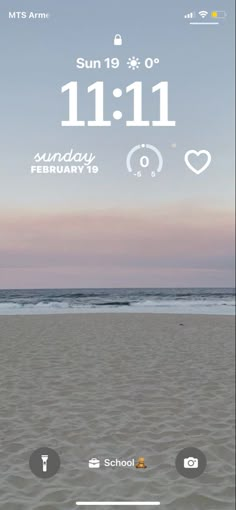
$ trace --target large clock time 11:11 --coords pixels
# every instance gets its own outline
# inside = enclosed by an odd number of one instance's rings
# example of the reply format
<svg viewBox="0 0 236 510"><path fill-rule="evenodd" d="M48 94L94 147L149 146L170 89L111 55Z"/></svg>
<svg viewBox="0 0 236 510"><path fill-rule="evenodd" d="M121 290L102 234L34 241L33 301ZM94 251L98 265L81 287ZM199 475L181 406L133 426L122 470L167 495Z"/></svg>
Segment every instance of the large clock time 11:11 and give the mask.
<svg viewBox="0 0 236 510"><path fill-rule="evenodd" d="M92 84L88 88L88 93L94 92L95 102L95 118L86 122L83 120L79 120L80 101L79 100L79 85L77 81L71 81L63 86L61 89L62 94L68 90L69 96L69 119L61 121L61 125L64 127L81 127L86 125L93 127L107 127L111 126L111 120L104 120L104 81L98 81ZM159 120L143 120L143 106L142 81L135 81L126 87L125 92L127 93L133 93L133 118L129 120L126 120L126 127L145 127L149 126L160 127L172 127L176 125L176 121L168 119L168 82L164 81L160 82L152 87L152 94L159 93L159 101L160 107ZM116 97L120 97L122 94L122 89L114 89L113 93L115 96L115 91L119 91Z"/></svg>

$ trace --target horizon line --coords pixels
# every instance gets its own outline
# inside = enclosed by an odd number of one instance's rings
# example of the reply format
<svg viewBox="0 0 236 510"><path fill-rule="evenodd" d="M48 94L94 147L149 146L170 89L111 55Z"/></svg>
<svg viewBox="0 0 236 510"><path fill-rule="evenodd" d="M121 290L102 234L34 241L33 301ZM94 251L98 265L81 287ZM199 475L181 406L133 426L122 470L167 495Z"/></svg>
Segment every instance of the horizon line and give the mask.
<svg viewBox="0 0 236 510"><path fill-rule="evenodd" d="M171 286L166 287L160 286L161 287L155 286L135 286L123 287L125 286L117 287L103 287L99 286L91 287L79 287L74 287L24 287L26 288L19 287L1 288L0 286L0 291L5 291L18 290L16 291L29 290L33 291L36 290L102 290L130 290L153 289L163 289L167 290L180 289L198 289L196 290L203 289L228 289L235 290L235 286L214 286L216 287L208 286Z"/></svg>

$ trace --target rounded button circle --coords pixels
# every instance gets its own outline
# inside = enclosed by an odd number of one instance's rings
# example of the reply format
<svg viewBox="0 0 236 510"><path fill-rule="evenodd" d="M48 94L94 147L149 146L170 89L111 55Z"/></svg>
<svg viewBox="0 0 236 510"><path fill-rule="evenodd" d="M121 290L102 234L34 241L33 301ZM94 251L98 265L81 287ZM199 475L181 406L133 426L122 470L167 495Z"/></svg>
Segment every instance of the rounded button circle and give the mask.
<svg viewBox="0 0 236 510"><path fill-rule="evenodd" d="M207 462L205 454L197 448L193 447L187 447L179 452L176 458L176 468L179 474L187 478L191 479L199 477L206 469Z"/></svg>
<svg viewBox="0 0 236 510"><path fill-rule="evenodd" d="M36 450L32 453L30 457L29 464L31 470L34 475L40 478L50 478L56 475L60 467L60 458L57 452L51 448L45 447L41 447Z"/></svg>

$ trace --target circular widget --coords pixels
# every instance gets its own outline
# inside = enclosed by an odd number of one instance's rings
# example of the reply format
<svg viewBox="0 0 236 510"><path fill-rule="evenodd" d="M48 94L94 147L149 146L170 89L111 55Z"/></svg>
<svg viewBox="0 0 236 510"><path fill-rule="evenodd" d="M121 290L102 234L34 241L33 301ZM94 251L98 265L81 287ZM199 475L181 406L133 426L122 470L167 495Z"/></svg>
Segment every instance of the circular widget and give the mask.
<svg viewBox="0 0 236 510"><path fill-rule="evenodd" d="M154 146L150 144L141 144L133 147L129 152L127 156L126 162L128 171L137 177L141 177L145 175L148 175L152 177L156 177L161 171L163 166L163 160L161 152Z"/></svg>

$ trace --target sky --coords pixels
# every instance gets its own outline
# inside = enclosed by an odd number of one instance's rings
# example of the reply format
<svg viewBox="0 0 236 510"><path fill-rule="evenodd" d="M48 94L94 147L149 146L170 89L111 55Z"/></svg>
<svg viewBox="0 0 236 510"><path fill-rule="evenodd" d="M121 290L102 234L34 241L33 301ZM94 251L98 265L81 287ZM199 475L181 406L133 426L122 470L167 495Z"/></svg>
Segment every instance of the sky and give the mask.
<svg viewBox="0 0 236 510"><path fill-rule="evenodd" d="M223 5L228 17L218 26L190 26L184 15L194 10L222 9L222 2L216 1L209 9L209 1L169 0L130 0L126 2L111 0L72 0L68 2L29 0L18 2L11 1L1 9L0 21L1 45L1 99L0 234L0 288L85 287L183 287L205 286L218 287L234 286L234 1L229 0ZM87 87L99 79L105 82L105 117L112 119L113 109L120 109L124 115L122 121L113 121L110 128L73 127L65 128L60 125L68 116L68 93L61 94L61 86L75 80L79 82L80 118L93 118L93 94L87 94ZM151 94L151 87L162 80L169 82L169 118L176 121L176 127L127 128L124 121L131 116L131 95L123 93L121 99L114 99L112 89L119 87L123 90L136 80L143 81L143 102L144 118L158 118L158 97ZM66 152L72 149L76 152L93 152L100 170L97 175L30 175L30 169L35 153ZM160 150L164 160L162 172L153 180L149 174L139 179L128 173L126 166L126 155L133 146L142 143L152 144ZM207 149L212 155L211 166L199 176L188 170L184 162L184 152L193 149ZM119 57L122 66L115 70L77 70L76 58L103 59L109 57ZM132 55L138 56L142 63L147 56L159 58L160 62L152 69L129 70L125 62ZM8 10L50 12L49 20L8 19ZM123 45L117 49L113 45L114 33L122 33Z"/></svg>

